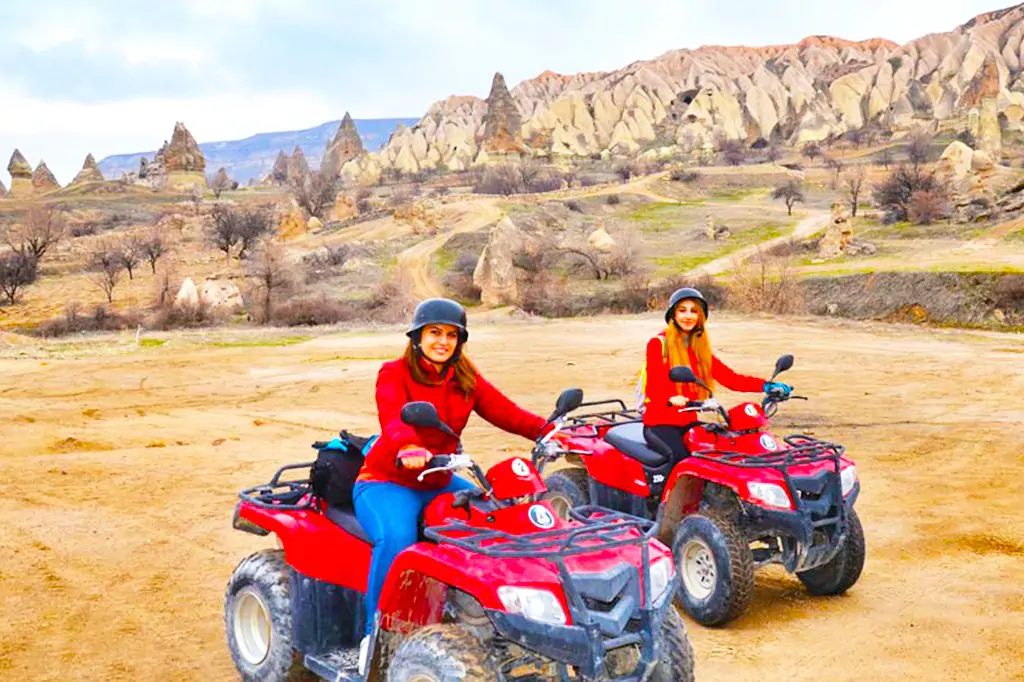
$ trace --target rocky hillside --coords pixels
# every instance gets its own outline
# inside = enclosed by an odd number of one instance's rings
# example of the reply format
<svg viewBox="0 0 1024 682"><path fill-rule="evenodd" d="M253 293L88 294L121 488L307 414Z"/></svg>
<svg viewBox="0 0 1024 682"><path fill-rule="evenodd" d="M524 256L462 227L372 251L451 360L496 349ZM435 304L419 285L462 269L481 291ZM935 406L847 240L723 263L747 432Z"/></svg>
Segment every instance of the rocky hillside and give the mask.
<svg viewBox="0 0 1024 682"><path fill-rule="evenodd" d="M230 176L243 184L251 178L260 179L272 169L278 153L282 150L290 151L297 146L303 149L309 163L317 168L328 144L338 131L341 121L336 120L305 130L257 134L241 140L202 143L199 147L205 157L208 168L215 169L224 167ZM365 149L378 150L398 125L412 125L417 119L391 118L387 119L366 119L353 121ZM124 173L138 172L141 158L152 158L156 152L152 151L109 156L101 160L98 165L99 170L106 178L117 179Z"/></svg>
<svg viewBox="0 0 1024 682"><path fill-rule="evenodd" d="M856 42L825 36L809 37L797 44L762 47L709 46L679 50L611 72L564 75L546 72L507 91L498 73L487 100L461 95L437 102L414 127L399 129L380 153L380 164L413 171L441 166L457 170L486 160L496 147L511 149L520 141L534 154L580 156L604 153L700 153L722 136L757 146L776 140L796 145L870 127L893 132L923 124L965 130L982 137L1003 130L1021 130L1024 113L1024 48L1024 5L980 15L949 32L928 35L901 46L883 38ZM509 125L518 127L510 141Z"/></svg>

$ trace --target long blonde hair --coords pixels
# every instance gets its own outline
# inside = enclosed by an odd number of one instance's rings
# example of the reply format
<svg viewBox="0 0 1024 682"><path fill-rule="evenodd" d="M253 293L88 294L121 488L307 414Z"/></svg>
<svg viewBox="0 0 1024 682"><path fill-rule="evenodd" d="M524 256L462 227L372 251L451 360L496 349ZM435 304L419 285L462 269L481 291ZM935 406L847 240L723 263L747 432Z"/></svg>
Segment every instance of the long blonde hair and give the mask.
<svg viewBox="0 0 1024 682"><path fill-rule="evenodd" d="M458 349L459 355L454 364L454 378L462 393L468 398L475 388L478 370L465 354L462 343ZM419 353L416 349L414 341L410 340L404 354L404 358L410 370L412 377L417 383L429 385L434 383L428 376L425 370L419 361Z"/></svg>
<svg viewBox="0 0 1024 682"><path fill-rule="evenodd" d="M688 333L681 330L673 318L667 326L665 331L669 362L670 367L681 366L691 366L687 347L692 347L698 365L691 368L696 376L710 388L714 389L715 385L712 373L712 353L710 341L706 326L706 319L702 309L698 305L697 314L698 318L697 323L692 331ZM694 384L698 399L702 400L708 397L708 391Z"/></svg>

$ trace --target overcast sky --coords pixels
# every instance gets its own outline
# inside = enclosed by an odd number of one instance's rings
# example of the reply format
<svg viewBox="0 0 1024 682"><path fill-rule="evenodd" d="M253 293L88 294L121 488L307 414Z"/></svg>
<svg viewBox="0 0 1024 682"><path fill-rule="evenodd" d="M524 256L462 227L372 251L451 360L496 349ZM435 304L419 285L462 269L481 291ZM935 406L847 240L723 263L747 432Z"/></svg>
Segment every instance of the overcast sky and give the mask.
<svg viewBox="0 0 1024 682"><path fill-rule="evenodd" d="M153 149L170 136L175 120L182 120L200 142L240 138L259 132L308 128L351 112L354 118L420 117L431 103L454 93L486 96L494 70L503 72L510 87L547 69L565 73L614 69L679 48L713 44L752 46L795 42L808 35L827 34L852 39L883 37L902 43L925 34L950 30L979 13L1000 8L999 0L864 0L842 3L789 0L403 0L0 0L0 178L9 186L5 163L16 146L34 166L42 157L63 185L70 181L89 151L97 157Z"/></svg>

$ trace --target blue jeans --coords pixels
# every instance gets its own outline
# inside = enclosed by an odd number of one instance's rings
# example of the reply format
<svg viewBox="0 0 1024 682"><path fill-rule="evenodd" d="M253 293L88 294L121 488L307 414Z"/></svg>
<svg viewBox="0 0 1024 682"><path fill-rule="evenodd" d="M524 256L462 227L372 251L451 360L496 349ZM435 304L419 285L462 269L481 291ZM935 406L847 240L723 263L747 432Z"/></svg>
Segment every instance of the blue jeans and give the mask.
<svg viewBox="0 0 1024 682"><path fill-rule="evenodd" d="M364 635L370 634L380 595L384 581L392 564L399 553L417 542L417 525L424 508L439 494L475 488L471 482L454 475L446 487L436 490L416 490L392 482L360 481L353 488L354 507L357 518L373 544L365 603L366 621Z"/></svg>

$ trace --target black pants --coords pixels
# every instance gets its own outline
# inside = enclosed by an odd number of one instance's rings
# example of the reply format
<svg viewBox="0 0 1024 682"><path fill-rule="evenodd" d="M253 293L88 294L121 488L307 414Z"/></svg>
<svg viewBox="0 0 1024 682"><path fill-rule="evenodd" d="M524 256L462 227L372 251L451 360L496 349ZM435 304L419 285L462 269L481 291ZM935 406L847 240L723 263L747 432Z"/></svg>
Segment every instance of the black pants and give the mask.
<svg viewBox="0 0 1024 682"><path fill-rule="evenodd" d="M676 462L690 455L684 443L683 437L693 425L689 425L684 427L672 425L658 425L656 426L644 426L644 436L652 450L664 453L666 449L671 452L672 461Z"/></svg>

